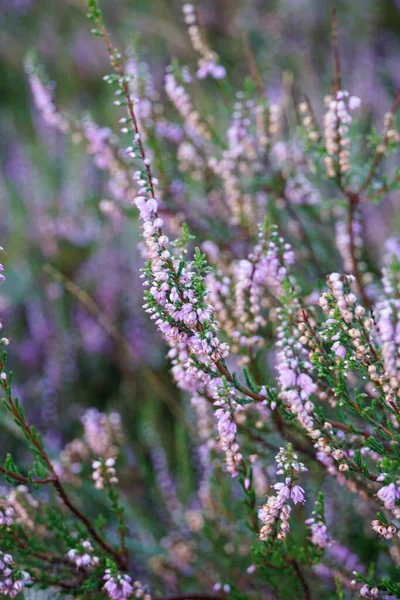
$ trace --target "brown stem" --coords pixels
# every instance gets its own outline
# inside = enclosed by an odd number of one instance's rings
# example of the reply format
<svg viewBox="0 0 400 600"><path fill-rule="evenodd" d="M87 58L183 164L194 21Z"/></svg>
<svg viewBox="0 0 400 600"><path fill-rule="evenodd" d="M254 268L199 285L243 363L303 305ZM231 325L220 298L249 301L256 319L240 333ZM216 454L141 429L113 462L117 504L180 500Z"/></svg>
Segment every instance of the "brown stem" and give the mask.
<svg viewBox="0 0 400 600"><path fill-rule="evenodd" d="M298 563L295 559L289 561L290 563L293 567L298 577L304 593L304 600L311 600L311 593L308 585L306 580L305 579L300 567Z"/></svg>
<svg viewBox="0 0 400 600"><path fill-rule="evenodd" d="M373 201L389 191L391 185L393 185L400 182L400 176L396 176L390 183L391 184L384 185L379 189L375 192L366 196L364 196L364 199L369 201Z"/></svg>
<svg viewBox="0 0 400 600"><path fill-rule="evenodd" d="M307 249L309 254L309 258L314 266L316 272L319 277L323 278L325 277L325 273L320 265L320 261L317 257L310 239L304 224L299 216L291 204L290 200L282 193L282 198L285 203L285 207L290 216L295 220L299 227L299 232L301 236L303 243Z"/></svg>
<svg viewBox="0 0 400 600"><path fill-rule="evenodd" d="M52 476L50 483L54 486L66 507L83 523L89 532L99 545L109 554L113 557L121 568L125 570L127 561L105 541L92 524L90 520L76 507L69 497L60 480L47 454L38 437L33 433L31 428L24 419L14 402L11 395L11 391L6 381L2 379L1 384L7 396L7 403L15 419L20 425L28 439L46 465ZM3 365L0 361L0 368L3 369Z"/></svg>
<svg viewBox="0 0 400 600"><path fill-rule="evenodd" d="M348 222L349 242L349 248L352 264L352 269L357 285L360 294L364 304L368 309L372 304L366 293L363 283L361 273L359 269L358 261L356 255L354 224L354 220L357 207L359 203L359 195L348 191L346 194L349 200Z"/></svg>
<svg viewBox="0 0 400 600"><path fill-rule="evenodd" d="M101 21L98 21L98 26L101 33L109 54L111 63L119 77L122 78L122 87L127 103L128 112L132 122L139 150L148 178L152 198L155 198L153 179L150 167L150 165L146 163L146 155L134 110L133 102L130 95L128 84L124 78L124 72L120 62L115 56L115 51L112 45L110 37L107 31Z"/></svg>
<svg viewBox="0 0 400 600"><path fill-rule="evenodd" d="M332 45L334 65L334 75L335 73L334 82L334 88L335 94L342 89L340 58L338 40L338 34L337 19L336 10L335 7L332 11Z"/></svg>
<svg viewBox="0 0 400 600"><path fill-rule="evenodd" d="M318 123L318 122L313 106L309 97L306 93L304 96L308 109L310 115L314 126L318 134L320 140L321 136Z"/></svg>
<svg viewBox="0 0 400 600"><path fill-rule="evenodd" d="M6 476L13 479L18 482L25 484L44 484L53 483L56 478L52 477L41 479L30 480L26 477L22 475L8 471L4 467L0 466L0 473L2 473Z"/></svg>
<svg viewBox="0 0 400 600"><path fill-rule="evenodd" d="M65 557L60 557L52 556L42 552L37 552L30 549L28 544L24 544L19 535L23 534L27 537L24 531L22 532L13 532L13 538L16 544L20 549L25 551L29 551L30 556L37 558L41 560L55 565L62 564L69 567L75 571L75 566Z"/></svg>
<svg viewBox="0 0 400 600"><path fill-rule="evenodd" d="M243 42L243 48L245 56L249 69L252 78L254 82L258 92L259 96L264 97L264 88L262 80L250 45L247 33L244 33L242 38Z"/></svg>
<svg viewBox="0 0 400 600"><path fill-rule="evenodd" d="M238 386L235 383L232 375L225 365L223 365L220 360L215 360L215 364L220 373L225 376L228 381L233 384L236 389L256 401L261 402L265 401L265 397L259 394L253 392L248 388L242 385Z"/></svg>

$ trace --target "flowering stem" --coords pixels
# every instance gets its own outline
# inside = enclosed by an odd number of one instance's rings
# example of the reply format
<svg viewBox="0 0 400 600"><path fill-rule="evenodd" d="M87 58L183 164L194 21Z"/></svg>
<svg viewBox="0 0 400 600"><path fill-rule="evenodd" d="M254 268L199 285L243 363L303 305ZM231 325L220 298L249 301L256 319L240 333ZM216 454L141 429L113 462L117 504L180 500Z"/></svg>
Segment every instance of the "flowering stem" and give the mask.
<svg viewBox="0 0 400 600"><path fill-rule="evenodd" d="M298 577L304 593L304 599L307 600L311 600L311 595L309 587L305 579L300 567L298 563L295 559L287 561L293 566L293 567Z"/></svg>
<svg viewBox="0 0 400 600"><path fill-rule="evenodd" d="M255 58L249 42L248 35L245 33L242 38L244 54L246 59L251 76L260 97L265 97L263 86L263 82L257 66Z"/></svg>
<svg viewBox="0 0 400 600"><path fill-rule="evenodd" d="M381 162L384 156L384 152L376 152L375 156L367 176L364 182L361 186L358 191L358 195L362 195L368 188L375 174L377 169ZM400 104L400 88L396 95L390 112L391 116L392 122ZM388 130L391 128L387 126L385 135L383 141L384 147L388 142Z"/></svg>
<svg viewBox="0 0 400 600"><path fill-rule="evenodd" d="M126 568L126 560L107 543L97 531L90 521L74 504L69 497L56 472L43 446L40 438L26 422L20 410L16 405L11 395L11 388L5 379L1 379L1 384L6 394L6 403L18 424L24 432L26 437L29 441L46 466L51 475L49 483L52 483L65 505L85 526L97 543L108 553L113 556L121 568ZM3 371L4 367L3 361L0 359L0 370Z"/></svg>

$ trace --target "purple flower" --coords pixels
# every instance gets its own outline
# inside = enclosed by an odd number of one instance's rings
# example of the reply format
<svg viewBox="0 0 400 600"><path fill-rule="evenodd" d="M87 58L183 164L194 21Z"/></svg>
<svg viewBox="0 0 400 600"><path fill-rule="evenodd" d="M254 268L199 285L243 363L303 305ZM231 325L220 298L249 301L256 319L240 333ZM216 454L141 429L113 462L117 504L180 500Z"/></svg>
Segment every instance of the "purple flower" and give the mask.
<svg viewBox="0 0 400 600"><path fill-rule="evenodd" d="M335 356L344 359L346 356L346 352L347 354L345 347L338 341L337 341L332 345L332 349L335 353Z"/></svg>
<svg viewBox="0 0 400 600"><path fill-rule="evenodd" d="M298 376L297 380L297 384L301 389L304 395L304 396L308 398L316 389L316 387L312 380L310 376L304 373L302 373Z"/></svg>
<svg viewBox="0 0 400 600"><path fill-rule="evenodd" d="M286 365L283 365L282 368L279 368L280 381L282 385L286 388L296 385L296 373L292 370Z"/></svg>
<svg viewBox="0 0 400 600"><path fill-rule="evenodd" d="M284 502L288 499L290 498L290 490L289 486L285 483L281 482L279 482L274 485L274 489L278 490L278 500L283 503Z"/></svg>
<svg viewBox="0 0 400 600"><path fill-rule="evenodd" d="M396 487L394 483L384 486L377 492L377 496L384 504L385 508L390 510L394 508L396 499L399 498L399 492Z"/></svg>
<svg viewBox="0 0 400 600"><path fill-rule="evenodd" d="M291 494L291 498L295 504L301 503L305 503L305 494L303 488L297 485L295 485L292 489Z"/></svg>

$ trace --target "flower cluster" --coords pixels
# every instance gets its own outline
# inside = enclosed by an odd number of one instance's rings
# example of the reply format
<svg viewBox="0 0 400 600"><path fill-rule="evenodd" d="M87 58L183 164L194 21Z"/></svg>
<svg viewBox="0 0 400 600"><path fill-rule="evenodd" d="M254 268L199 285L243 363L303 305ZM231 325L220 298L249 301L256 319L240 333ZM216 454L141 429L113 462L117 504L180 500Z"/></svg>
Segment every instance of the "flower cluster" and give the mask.
<svg viewBox="0 0 400 600"><path fill-rule="evenodd" d="M193 48L201 55L199 62L199 67L197 73L197 77L200 79L205 79L208 75L218 80L226 77L226 71L224 67L218 63L218 58L215 52L212 51L205 42L201 34L197 20L195 7L191 4L184 4L182 9L183 11L185 23L189 26L188 30Z"/></svg>
<svg viewBox="0 0 400 600"><path fill-rule="evenodd" d="M376 519L371 522L372 529L385 539L389 540L392 539L397 530L395 526L393 525L389 525L387 526L382 523L379 519Z"/></svg>
<svg viewBox="0 0 400 600"><path fill-rule="evenodd" d="M233 478L239 476L239 468L243 460L239 445L237 441L237 426L234 419L235 412L242 408L234 399L234 390L230 388L225 380L223 385L216 393L217 398L213 405L217 407L215 413L220 447L225 452L226 466L226 470L230 473Z"/></svg>
<svg viewBox="0 0 400 600"><path fill-rule="evenodd" d="M54 92L50 85L51 84L45 85L42 81L35 69L34 65L31 60L26 60L26 70L29 77L29 81L34 101L37 108L40 112L44 120L48 125L57 129L64 133L68 132L70 128L70 125L67 118L58 111L54 103Z"/></svg>
<svg viewBox="0 0 400 600"><path fill-rule="evenodd" d="M84 429L84 439L91 452L96 456L107 459L115 456L118 451L116 444L121 438L121 418L118 413L114 412L107 415L94 408L87 410L81 419Z"/></svg>
<svg viewBox="0 0 400 600"><path fill-rule="evenodd" d="M328 110L324 117L324 132L327 155L325 162L327 169L327 173L329 177L334 177L338 174L345 174L350 170L349 155L350 140L348 134L352 119L350 112L360 107L361 102L359 98L355 96L349 96L349 92L339 90L334 97L328 96L325 99L325 103Z"/></svg>
<svg viewBox="0 0 400 600"><path fill-rule="evenodd" d="M379 596L379 592L378 588L374 587L369 587L369 586L365 584L360 590L360 595L361 597L372 598L378 598Z"/></svg>
<svg viewBox="0 0 400 600"><path fill-rule="evenodd" d="M317 387L312 378L312 365L309 359L309 353L300 340L301 336L300 325L296 326L293 322L295 315L299 313L301 308L295 297L290 304L277 310L280 323L277 329L277 363L278 379L281 391L281 396L286 406L295 416L303 428L311 434L314 430L314 422L313 415L314 405L310 397L317 391Z"/></svg>
<svg viewBox="0 0 400 600"><path fill-rule="evenodd" d="M14 521L13 516L14 518L14 510L11 506L7 506L3 507L0 506L0 526L2 526L11 527Z"/></svg>
<svg viewBox="0 0 400 600"><path fill-rule="evenodd" d="M0 595L9 596L12 598L16 597L23 589L27 585L31 583L31 576L25 571L17 569L12 557L10 554L6 554L0 551Z"/></svg>
<svg viewBox="0 0 400 600"><path fill-rule="evenodd" d="M290 499L294 504L305 503L305 495L302 487L294 484L297 472L303 472L308 470L303 463L299 462L297 455L293 453L292 449L289 445L288 449L281 448L278 454L275 458L278 466L277 474L284 474L285 478L284 482L278 482L273 487L278 492L276 496L269 496L266 504L261 507L258 512L259 519L262 523L259 535L261 540L266 541L272 536L276 536L280 540L284 540L290 530L289 519L292 508L288 503Z"/></svg>
<svg viewBox="0 0 400 600"><path fill-rule="evenodd" d="M97 556L93 556L94 549L90 541L86 540L78 545L78 548L70 549L66 555L69 560L75 564L77 568L86 567L96 567L99 563L99 559Z"/></svg>
<svg viewBox="0 0 400 600"><path fill-rule="evenodd" d="M114 458L109 458L104 461L100 460L93 461L92 464L93 471L92 478L95 482L96 489L103 489L106 484L114 484L118 483L118 478L116 477L116 473L115 464L116 462Z"/></svg>
<svg viewBox="0 0 400 600"><path fill-rule="evenodd" d="M103 588L107 593L108 597L112 600L123 600L131 597L136 598L141 598L144 600L151 600L151 595L147 593L140 581L133 581L129 575L119 573L112 568L107 568L102 579L107 582L104 584Z"/></svg>

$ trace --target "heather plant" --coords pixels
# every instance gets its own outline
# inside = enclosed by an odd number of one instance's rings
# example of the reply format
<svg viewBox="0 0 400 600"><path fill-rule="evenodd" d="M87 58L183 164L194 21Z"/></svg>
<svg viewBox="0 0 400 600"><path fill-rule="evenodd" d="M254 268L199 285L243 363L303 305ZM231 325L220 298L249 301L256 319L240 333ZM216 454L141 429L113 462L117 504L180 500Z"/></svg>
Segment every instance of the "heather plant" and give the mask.
<svg viewBox="0 0 400 600"><path fill-rule="evenodd" d="M14 396L6 352L13 335L1 339L0 377L6 414L27 443L31 458L19 462L8 453L0 469L6 483L0 502L0 594L13 597L29 588L76 598L243 599L400 598L400 476L399 430L400 342L399 315L400 245L393 237L377 260L364 243L364 205L379 203L400 186L400 172L391 156L398 151L400 136L396 120L400 92L377 130L366 120L361 99L347 91L342 77L336 13L332 15L333 83L321 106L314 106L304 93L294 115L287 94L272 103L248 42L246 48L249 74L239 91L233 91L228 70L211 46L194 5L184 4L182 18L196 58L190 67L173 60L166 70L164 92L159 94L139 44L127 49L125 60L111 39L96 0L88 0L88 16L109 57L112 71L103 78L114 91L115 112L121 126L122 142L110 129L99 126L90 115L74 117L58 108L53 92L34 56L27 57L26 69L35 105L46 122L82 146L108 178L110 199L99 199L99 209L115 235L138 209L141 231L143 308L166 345L172 380L184 398L181 404L145 366L136 375L176 410L175 449L170 449L169 422L159 428L153 402L143 403L141 424L131 437L129 421L114 410L105 412L94 403L82 416L76 438L68 440L57 455L25 415L26 407ZM135 347L111 319L117 311L103 309L56 265L49 264L45 273L76 298L123 354L125 362L136 361ZM104 283L105 307L115 304L117 262L105 270L100 253L91 268ZM198 107L198 95L209 89L221 99ZM126 312L133 304L127 297L122 305Z"/></svg>

